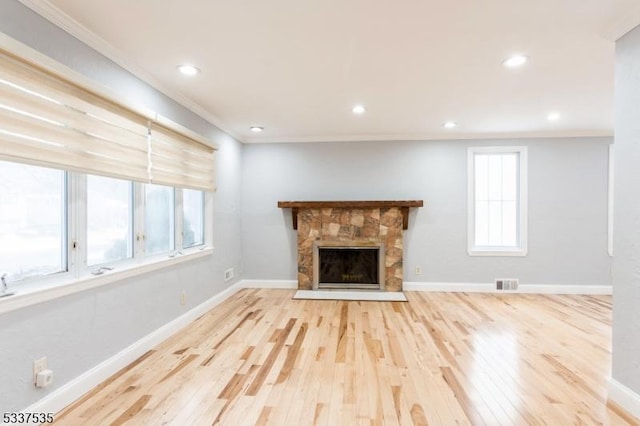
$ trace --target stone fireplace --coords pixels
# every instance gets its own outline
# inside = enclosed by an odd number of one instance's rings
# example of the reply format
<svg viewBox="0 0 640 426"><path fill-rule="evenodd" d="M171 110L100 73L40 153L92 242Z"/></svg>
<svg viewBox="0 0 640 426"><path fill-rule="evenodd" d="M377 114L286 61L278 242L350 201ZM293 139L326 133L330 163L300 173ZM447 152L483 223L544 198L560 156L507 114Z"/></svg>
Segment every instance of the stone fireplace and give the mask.
<svg viewBox="0 0 640 426"><path fill-rule="evenodd" d="M370 289L389 291L402 291L403 275L403 229L407 229L409 207L422 207L422 200L411 201L279 201L278 206L282 208L291 208L293 227L297 229L298 289L303 290L335 288ZM328 262L320 263L323 254Z"/></svg>

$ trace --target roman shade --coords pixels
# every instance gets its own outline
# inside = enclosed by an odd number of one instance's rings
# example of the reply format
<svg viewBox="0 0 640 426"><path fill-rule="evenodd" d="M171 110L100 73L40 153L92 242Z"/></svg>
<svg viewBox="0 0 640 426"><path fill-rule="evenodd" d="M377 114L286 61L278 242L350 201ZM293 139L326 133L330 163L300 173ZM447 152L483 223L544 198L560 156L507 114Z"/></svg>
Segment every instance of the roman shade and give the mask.
<svg viewBox="0 0 640 426"><path fill-rule="evenodd" d="M70 80L32 62L23 59L5 50L0 50L0 159L143 182L149 182L203 190L214 190L213 148L184 133L173 130L152 114L145 115L77 84Z"/></svg>
<svg viewBox="0 0 640 426"><path fill-rule="evenodd" d="M195 140L157 123L153 122L150 125L150 137L151 141L150 148L150 179L153 183L187 188L213 190L215 186L214 181L214 149L200 143Z"/></svg>

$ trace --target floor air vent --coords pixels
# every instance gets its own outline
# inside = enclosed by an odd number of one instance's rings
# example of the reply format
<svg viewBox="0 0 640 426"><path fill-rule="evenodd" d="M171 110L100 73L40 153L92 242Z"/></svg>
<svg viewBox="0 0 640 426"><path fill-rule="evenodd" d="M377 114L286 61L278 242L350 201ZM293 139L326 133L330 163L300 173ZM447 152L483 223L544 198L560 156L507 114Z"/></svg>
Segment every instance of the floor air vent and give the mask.
<svg viewBox="0 0 640 426"><path fill-rule="evenodd" d="M495 281L497 290L517 290L518 288L518 283L519 285L518 279L496 279Z"/></svg>

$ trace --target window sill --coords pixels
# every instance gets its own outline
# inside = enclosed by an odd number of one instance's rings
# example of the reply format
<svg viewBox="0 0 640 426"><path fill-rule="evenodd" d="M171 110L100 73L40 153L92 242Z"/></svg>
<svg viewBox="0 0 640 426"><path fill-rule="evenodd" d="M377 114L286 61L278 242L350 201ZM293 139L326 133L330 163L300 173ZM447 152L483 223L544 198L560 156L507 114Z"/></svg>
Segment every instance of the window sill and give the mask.
<svg viewBox="0 0 640 426"><path fill-rule="evenodd" d="M205 257L213 254L214 248L209 247L202 250L194 250L177 257L150 260L145 263L128 266L120 269L108 271L102 275L96 276L92 275L84 276L78 279L64 281L60 283L41 285L31 285L25 288L20 288L20 284L10 286L9 291L16 294L0 299L0 314L12 311L72 294L103 286L108 284L162 269L174 265Z"/></svg>
<svg viewBox="0 0 640 426"><path fill-rule="evenodd" d="M513 248L506 249L492 248L481 248L475 247L469 249L468 252L469 256L475 257L479 256L480 257L522 257L527 256L527 249Z"/></svg>

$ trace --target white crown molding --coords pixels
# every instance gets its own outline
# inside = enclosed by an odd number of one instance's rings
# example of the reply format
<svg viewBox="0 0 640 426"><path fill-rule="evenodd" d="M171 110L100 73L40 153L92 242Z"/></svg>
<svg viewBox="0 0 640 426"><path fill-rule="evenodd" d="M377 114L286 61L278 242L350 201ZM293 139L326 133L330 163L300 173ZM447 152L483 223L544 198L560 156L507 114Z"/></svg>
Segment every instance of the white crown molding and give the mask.
<svg viewBox="0 0 640 426"><path fill-rule="evenodd" d="M183 94L167 87L139 66L135 64L134 60L52 4L49 0L18 0L24 5L84 43L97 51L154 88L219 128L237 140L244 143L273 143L383 141L414 140L494 139L519 138L537 138L594 137L613 136L613 129L606 129L548 132L511 132L499 133L463 132L411 134L366 134L354 135L312 136L272 138L266 136L258 137L251 135L244 137L235 132L217 116ZM640 5L626 13L602 30L603 37L615 41L640 23Z"/></svg>
<svg viewBox="0 0 640 426"><path fill-rule="evenodd" d="M609 40L616 41L637 26L640 25L640 3L630 10L625 10L625 12L620 18L615 20L606 28L604 30L603 36Z"/></svg>
<svg viewBox="0 0 640 426"><path fill-rule="evenodd" d="M194 101L174 90L168 88L147 72L138 66L118 49L91 31L74 19L46 0L17 0L22 4L98 52L143 81L147 84L211 123L240 142L245 142L219 118Z"/></svg>
<svg viewBox="0 0 640 426"><path fill-rule="evenodd" d="M591 137L613 137L613 130L583 130L581 131L532 132L477 133L466 133L460 132L444 134L440 133L402 134L368 134L354 135L316 136L290 137L280 138L258 137L247 137L242 142L255 144L264 143L312 143L335 142L362 142L385 141L410 141L433 140L469 140L518 139L525 138L529 139L540 138L568 138Z"/></svg>

